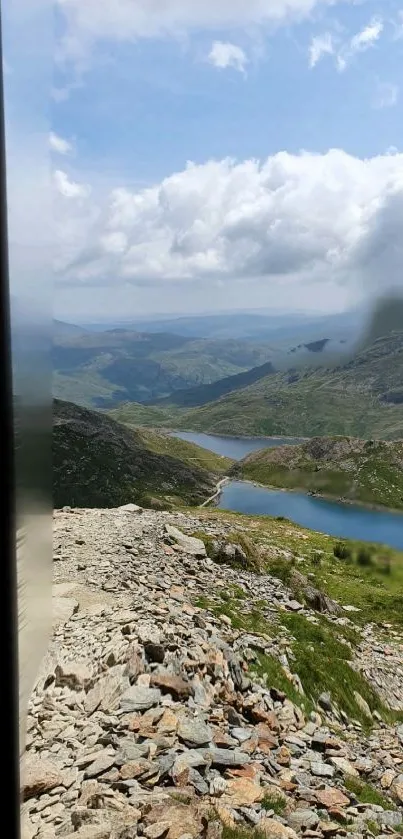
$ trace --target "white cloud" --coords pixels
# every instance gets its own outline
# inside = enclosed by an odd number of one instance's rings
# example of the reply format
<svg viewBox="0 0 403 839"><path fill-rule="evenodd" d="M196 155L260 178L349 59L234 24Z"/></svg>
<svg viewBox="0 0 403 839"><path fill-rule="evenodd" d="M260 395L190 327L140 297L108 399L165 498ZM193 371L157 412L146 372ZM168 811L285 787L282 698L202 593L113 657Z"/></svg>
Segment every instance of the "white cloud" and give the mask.
<svg viewBox="0 0 403 839"><path fill-rule="evenodd" d="M65 198L71 199L80 198L85 198L89 196L90 192L89 186L72 181L64 171L60 170L56 170L54 173L54 181L57 192Z"/></svg>
<svg viewBox="0 0 403 839"><path fill-rule="evenodd" d="M248 62L247 56L243 49L236 45L228 42L214 41L207 60L216 67L222 69L231 67L242 73L245 73L245 69Z"/></svg>
<svg viewBox="0 0 403 839"><path fill-rule="evenodd" d="M171 36L176 37L197 30L215 30L243 28L248 26L287 23L307 18L315 9L332 5L334 0L164 0L114 0L56 0L65 20L66 28L61 54L70 59L76 64L84 61L93 44L105 40L129 41L139 39Z"/></svg>
<svg viewBox="0 0 403 839"><path fill-rule="evenodd" d="M194 289L194 295L213 295L218 286L230 297L242 287L244 304L251 300L252 289L271 295L284 292L304 298L304 289L315 287L314 296L330 294L337 288L352 299L359 293L375 293L386 284L402 286L403 243L401 228L403 213L403 154L386 154L362 160L335 149L322 154L280 152L263 162L249 160L239 163L229 159L197 165L191 164L155 185L142 190L114 189L99 204L88 192L79 204L61 199L58 210L59 236L58 281L59 285L110 288L113 295L128 284L144 293L156 286L172 300L177 284ZM70 196L83 195L81 188L64 177L61 192Z"/></svg>
<svg viewBox="0 0 403 839"><path fill-rule="evenodd" d="M372 104L374 108L379 109L390 107L392 107L397 104L399 93L399 88L397 84L391 83L380 83L379 81L374 95Z"/></svg>
<svg viewBox="0 0 403 839"><path fill-rule="evenodd" d="M350 48L353 53L366 50L367 49L374 45L382 33L383 29L383 21L379 18L373 18L368 25L359 32L351 39Z"/></svg>
<svg viewBox="0 0 403 839"><path fill-rule="evenodd" d="M352 37L347 45L342 48L336 60L337 67L340 72L344 71L351 60L356 54L366 51L375 45L383 33L384 27L382 19L378 17L374 17L366 26Z"/></svg>
<svg viewBox="0 0 403 839"><path fill-rule="evenodd" d="M327 32L321 35L313 37L309 49L309 62L311 67L315 67L321 58L326 55L333 55L335 50L334 39L331 33Z"/></svg>
<svg viewBox="0 0 403 839"><path fill-rule="evenodd" d="M72 149L72 145L70 142L53 132L50 132L49 139L49 144L52 151L59 154L64 155L71 153Z"/></svg>

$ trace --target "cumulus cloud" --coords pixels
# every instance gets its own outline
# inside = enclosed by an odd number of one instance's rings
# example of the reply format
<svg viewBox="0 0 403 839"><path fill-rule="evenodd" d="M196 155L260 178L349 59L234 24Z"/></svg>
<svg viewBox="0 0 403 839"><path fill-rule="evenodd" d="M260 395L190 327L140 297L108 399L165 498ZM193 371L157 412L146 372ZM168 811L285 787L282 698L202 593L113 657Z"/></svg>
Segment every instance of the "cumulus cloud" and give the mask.
<svg viewBox="0 0 403 839"><path fill-rule="evenodd" d="M333 55L335 50L334 39L331 33L327 32L323 34L313 37L309 49L309 63L312 68L316 66L320 59L326 55Z"/></svg>
<svg viewBox="0 0 403 839"><path fill-rule="evenodd" d="M374 108L379 109L390 107L392 107L397 104L399 93L399 88L397 84L391 83L381 83L379 82L376 88L372 104Z"/></svg>
<svg viewBox="0 0 403 839"><path fill-rule="evenodd" d="M64 155L68 155L72 150L72 144L65 139L53 132L50 132L49 141L50 149L54 152L58 154Z"/></svg>
<svg viewBox="0 0 403 839"><path fill-rule="evenodd" d="M59 239L58 282L63 285L111 287L117 290L128 284L138 288L157 286L168 289L179 283L187 287L211 289L219 284L232 294L232 289L243 284L246 303L251 286L273 292L285 286L300 290L308 284L316 284L318 295L337 287L353 297L358 293L379 291L386 282L389 286L402 285L403 154L386 154L363 161L335 148L322 155L303 152L297 155L281 152L262 162L251 160L240 162L228 159L197 165L192 163L159 183L142 190L113 189L100 204L87 192L78 205L64 198L68 181L67 197L75 197L79 185L63 178L59 195Z"/></svg>
<svg viewBox="0 0 403 839"><path fill-rule="evenodd" d="M247 56L243 49L236 45L229 42L214 41L210 52L208 56L208 61L216 67L221 69L225 69L231 67L242 73L245 73L245 69L248 62Z"/></svg>

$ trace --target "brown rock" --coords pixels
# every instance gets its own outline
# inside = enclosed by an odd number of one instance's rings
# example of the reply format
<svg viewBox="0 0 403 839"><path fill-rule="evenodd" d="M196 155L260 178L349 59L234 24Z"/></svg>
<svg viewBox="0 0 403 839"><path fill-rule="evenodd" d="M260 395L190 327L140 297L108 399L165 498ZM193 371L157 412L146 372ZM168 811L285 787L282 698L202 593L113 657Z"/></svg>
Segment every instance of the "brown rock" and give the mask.
<svg viewBox="0 0 403 839"><path fill-rule="evenodd" d="M392 786L391 790L394 797L400 804L403 804L403 781L395 781Z"/></svg>
<svg viewBox="0 0 403 839"><path fill-rule="evenodd" d="M263 817L259 823L259 832L268 839L298 839L296 832L291 828L284 825L272 818Z"/></svg>
<svg viewBox="0 0 403 839"><path fill-rule="evenodd" d="M234 817L231 812L228 808L220 804L215 806L216 811L218 816L224 827L233 828L237 825L236 824Z"/></svg>
<svg viewBox="0 0 403 839"><path fill-rule="evenodd" d="M178 718L173 711L168 708L164 712L157 726L158 733L164 734L175 733L178 726Z"/></svg>
<svg viewBox="0 0 403 839"><path fill-rule="evenodd" d="M236 769L231 769L227 770L227 774L231 777L238 777L248 779L254 781L264 770L263 764L258 763L251 763L243 767Z"/></svg>
<svg viewBox="0 0 403 839"><path fill-rule="evenodd" d="M245 806L250 806L263 798L263 789L256 783L252 780L245 778L236 778L228 781L227 787L225 792L221 799L222 803L234 808Z"/></svg>
<svg viewBox="0 0 403 839"><path fill-rule="evenodd" d="M135 682L140 674L144 673L144 663L142 658L140 649L137 643L130 645L128 652L126 662L126 673L129 678L130 682Z"/></svg>
<svg viewBox="0 0 403 839"><path fill-rule="evenodd" d="M395 771L391 769L387 769L382 775L380 780L380 784L383 789L389 789L391 786L394 779L396 775Z"/></svg>
<svg viewBox="0 0 403 839"><path fill-rule="evenodd" d="M134 779L142 776L149 770L152 765L150 762L145 759L140 759L137 761L131 761L121 766L120 771L120 776L123 780Z"/></svg>
<svg viewBox="0 0 403 839"><path fill-rule="evenodd" d="M166 835L168 839L179 839L185 833L192 837L198 837L202 829L202 823L200 815L195 806L180 804L168 804L167 803L152 807L150 811L146 814L144 819L146 827L156 824L167 823L168 827Z"/></svg>
<svg viewBox="0 0 403 839"><path fill-rule="evenodd" d="M54 788L63 784L63 777L58 767L49 760L38 756L34 754L28 753L25 758L22 773L22 794L23 800L38 796L53 789Z"/></svg>
<svg viewBox="0 0 403 839"><path fill-rule="evenodd" d="M276 756L276 762L282 766L289 766L291 759L291 754L288 748L284 744L279 750Z"/></svg>
<svg viewBox="0 0 403 839"><path fill-rule="evenodd" d="M156 687L160 689L162 693L168 693L172 695L175 700L187 699L191 693L191 688L190 684L180 677L174 675L168 674L152 674L150 684L152 687Z"/></svg>
<svg viewBox="0 0 403 839"><path fill-rule="evenodd" d="M348 806L350 802L349 798L336 788L327 787L323 790L316 791L316 795L317 799L323 806L327 808L342 807Z"/></svg>
<svg viewBox="0 0 403 839"><path fill-rule="evenodd" d="M252 717L256 722L261 723L266 723L269 728L273 731L279 732L281 727L278 719L274 711L267 711L260 705L255 705L251 712Z"/></svg>
<svg viewBox="0 0 403 839"><path fill-rule="evenodd" d="M258 743L259 747L264 753L268 753L273 749L278 747L278 740L274 735L272 730L267 724L263 723L259 723L256 727L255 731L258 737Z"/></svg>
<svg viewBox="0 0 403 839"><path fill-rule="evenodd" d="M168 834L170 827L170 823L166 821L163 821L150 825L144 829L144 836L148 839L162 839Z"/></svg>

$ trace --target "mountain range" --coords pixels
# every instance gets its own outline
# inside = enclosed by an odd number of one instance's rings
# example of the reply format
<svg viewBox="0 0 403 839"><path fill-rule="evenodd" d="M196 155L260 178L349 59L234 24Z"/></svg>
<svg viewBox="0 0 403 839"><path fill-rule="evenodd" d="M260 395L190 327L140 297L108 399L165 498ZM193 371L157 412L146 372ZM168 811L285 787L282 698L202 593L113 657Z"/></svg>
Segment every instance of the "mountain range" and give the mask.
<svg viewBox="0 0 403 839"><path fill-rule="evenodd" d="M150 425L219 434L257 436L290 436L309 437L321 435L350 435L364 438L371 437L397 440L403 436L403 330L380 338L354 355L345 358L344 363L331 367L324 366L312 368L293 369L280 373L265 373L246 387L243 382L233 381L233 390L228 393L228 381L225 382L225 395L214 401L189 409L179 408L173 396L169 404L152 407L135 404L124 404L112 412L116 418L134 425ZM193 405L197 404L197 394L193 391ZM255 374L250 370L251 379Z"/></svg>
<svg viewBox="0 0 403 839"><path fill-rule="evenodd" d="M234 389L251 383L261 376L260 366L267 364L267 373L305 365L318 366L325 356L328 364L336 364L351 348L357 335L352 316L347 316L344 323L337 317L303 321L292 316L288 319L257 315L240 314L229 316L207 316L145 324L151 331L140 330L133 324L105 330L90 329L54 320L52 356L54 374L53 391L55 397L73 401L90 407L111 408L125 402L153 403L168 399L175 404L192 406L215 400ZM206 386L208 390L192 393L193 389ZM242 375L252 370L251 377L243 379ZM215 388L208 388L217 382L223 382Z"/></svg>

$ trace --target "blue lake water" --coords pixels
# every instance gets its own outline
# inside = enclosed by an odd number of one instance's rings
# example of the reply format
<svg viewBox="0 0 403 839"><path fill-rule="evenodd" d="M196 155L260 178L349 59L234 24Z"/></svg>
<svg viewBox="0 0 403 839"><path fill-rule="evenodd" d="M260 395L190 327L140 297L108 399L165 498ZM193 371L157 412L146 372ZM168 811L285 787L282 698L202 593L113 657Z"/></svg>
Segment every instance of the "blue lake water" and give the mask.
<svg viewBox="0 0 403 839"><path fill-rule="evenodd" d="M222 509L232 510L241 513L256 515L283 516L305 527L334 536L386 544L397 549L403 550L403 514L386 511L369 509L359 506L334 502L302 493L279 490L273 490L242 481L231 481L224 485L217 506ZM300 441L287 438L235 438L188 432L182 432L175 435L215 452L238 460L255 450Z"/></svg>
<svg viewBox="0 0 403 839"><path fill-rule="evenodd" d="M220 508L248 514L263 514L271 516L283 516L307 528L335 536L385 544L403 551L403 514L377 510L371 510L358 506L333 502L317 497L312 497L303 493L269 489L240 481L232 481L224 486L218 504Z"/></svg>
<svg viewBox="0 0 403 839"><path fill-rule="evenodd" d="M299 438L277 438L271 437L256 438L226 437L195 432L175 432L175 436L186 441L191 442L216 453L230 458L236 460L240 460L251 452L265 448L275 447L289 443L297 443L302 440Z"/></svg>

